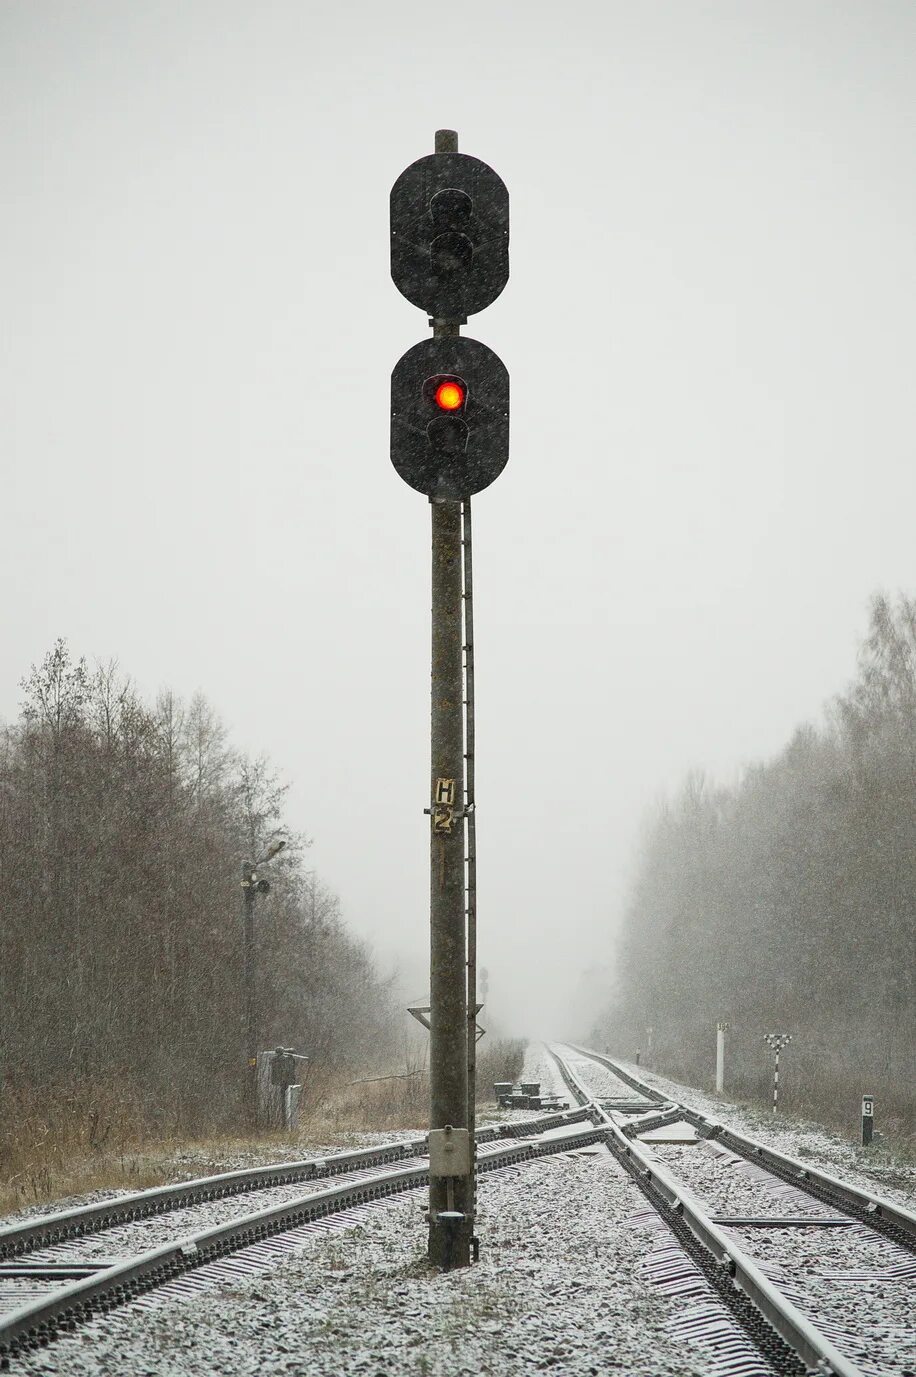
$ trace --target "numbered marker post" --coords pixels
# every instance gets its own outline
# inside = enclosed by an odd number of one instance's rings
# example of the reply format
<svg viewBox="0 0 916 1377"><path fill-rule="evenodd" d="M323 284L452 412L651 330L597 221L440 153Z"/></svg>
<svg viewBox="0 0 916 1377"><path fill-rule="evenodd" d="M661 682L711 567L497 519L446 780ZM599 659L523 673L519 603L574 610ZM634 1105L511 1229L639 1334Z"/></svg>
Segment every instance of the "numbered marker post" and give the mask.
<svg viewBox="0 0 916 1377"><path fill-rule="evenodd" d="M869 1146L873 1140L874 1108L874 1097L869 1095L863 1095L861 1112L862 1124L862 1146Z"/></svg>
<svg viewBox="0 0 916 1377"><path fill-rule="evenodd" d="M716 1093L722 1094L724 1090L725 1035L729 1027L727 1021L718 1021L717 1026L716 1059L716 1068L715 1085Z"/></svg>

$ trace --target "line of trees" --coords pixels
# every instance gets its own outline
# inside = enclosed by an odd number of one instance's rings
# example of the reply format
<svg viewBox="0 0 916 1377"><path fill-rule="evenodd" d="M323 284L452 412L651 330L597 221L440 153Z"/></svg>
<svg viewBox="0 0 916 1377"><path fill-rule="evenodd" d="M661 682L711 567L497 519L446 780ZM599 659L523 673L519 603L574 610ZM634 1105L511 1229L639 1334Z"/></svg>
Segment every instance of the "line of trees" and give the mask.
<svg viewBox="0 0 916 1377"><path fill-rule="evenodd" d="M906 1134L914 1132L914 1066L916 1062L916 598L874 598L869 631L860 652L857 676L847 692L830 705L823 728L802 727L776 759L747 769L736 788L716 787L697 774L652 818L617 949L615 998L592 1035L623 1052L647 1044L647 1027L653 1027L654 1065L675 1077L708 1085L713 1076L716 1021L729 1022L727 1093L768 1099L773 1060L762 1039L766 1032L791 1032L794 1038L781 1061L780 1103L848 1125L855 1124L862 1093L878 1097L879 1127Z"/></svg>
<svg viewBox="0 0 916 1377"><path fill-rule="evenodd" d="M91 669L60 641L23 683L22 715L0 737L0 1098L81 1085L129 1087L150 1126L191 1132L238 1122L242 1118L245 1057L241 863L260 856L272 837L285 835L288 846L270 866L271 892L257 898L257 998L261 1046L295 1045L323 1066L370 1065L394 1048L397 1015L390 983L381 979L367 950L345 931L336 896L303 864L307 843L283 827L283 789L264 760L247 760L233 750L214 711L200 695L185 704L168 692L147 706L113 663Z"/></svg>

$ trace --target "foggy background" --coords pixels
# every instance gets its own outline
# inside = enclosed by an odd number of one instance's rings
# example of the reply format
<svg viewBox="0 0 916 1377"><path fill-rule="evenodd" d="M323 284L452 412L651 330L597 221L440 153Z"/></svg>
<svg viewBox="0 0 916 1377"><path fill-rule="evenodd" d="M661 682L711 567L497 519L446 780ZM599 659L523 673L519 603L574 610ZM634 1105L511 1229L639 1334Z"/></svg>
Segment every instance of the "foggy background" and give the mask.
<svg viewBox="0 0 916 1377"><path fill-rule="evenodd" d="M582 1028L581 973L607 960L645 808L697 764L731 780L743 764L774 751L849 679L871 592L913 588L914 138L916 11L909 3L744 3L414 4L6 2L0 9L3 345L0 432L4 457L0 717L16 716L20 680L62 634L78 657L117 657L143 693L204 690L242 750L268 753L293 785L286 815L314 839L310 861L341 895L347 922L405 969L412 994L427 992L429 504L398 481L387 456L390 368L429 328L388 277L388 193L393 180L447 126L506 180L511 196L511 277L503 296L464 330L497 350L512 374L512 457L502 478L474 501L480 959L489 969L493 1010L522 1033Z"/></svg>

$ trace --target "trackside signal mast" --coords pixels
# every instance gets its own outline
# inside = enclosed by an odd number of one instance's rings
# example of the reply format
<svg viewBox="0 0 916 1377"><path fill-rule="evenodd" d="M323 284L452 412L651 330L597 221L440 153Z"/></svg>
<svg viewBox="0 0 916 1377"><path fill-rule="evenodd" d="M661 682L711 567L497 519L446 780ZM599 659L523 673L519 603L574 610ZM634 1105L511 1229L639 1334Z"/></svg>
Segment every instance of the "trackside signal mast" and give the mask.
<svg viewBox="0 0 916 1377"><path fill-rule="evenodd" d="M458 152L457 133L441 129L435 136L435 152L414 162L398 177L391 191L391 275L400 292L428 315L434 336L415 345L396 363L391 380L391 461L400 478L430 501L432 528L431 758L428 814L430 818L430 1180L428 1249L431 1262L445 1269L469 1265L473 1243L475 1166L473 1074L476 1038L476 838L473 783L473 680L470 498L498 478L508 459L509 376L500 358L484 344L459 334L468 317L492 303L508 281L509 200L505 184L486 163Z"/></svg>

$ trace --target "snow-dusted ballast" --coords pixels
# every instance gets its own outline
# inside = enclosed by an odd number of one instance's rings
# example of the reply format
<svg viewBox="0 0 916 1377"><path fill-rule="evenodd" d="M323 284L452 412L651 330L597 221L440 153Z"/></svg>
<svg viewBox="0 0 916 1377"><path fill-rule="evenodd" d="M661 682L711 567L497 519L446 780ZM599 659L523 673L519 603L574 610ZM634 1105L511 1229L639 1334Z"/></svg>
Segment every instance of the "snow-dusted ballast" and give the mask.
<svg viewBox="0 0 916 1377"><path fill-rule="evenodd" d="M576 1047L552 1049L565 1081L580 1104L598 1108L609 1128L608 1145L674 1234L685 1255L685 1266L700 1271L731 1317L774 1371L804 1373L810 1370L839 1377L885 1377L901 1368L897 1340L904 1330L890 1303L874 1305L874 1288L863 1287L857 1327L849 1322L848 1313L854 1292L847 1291L838 1314L835 1282L865 1280L869 1273L855 1271L854 1260L875 1233L867 1224L873 1219L882 1233L886 1280L902 1282L912 1271L899 1237L911 1246L910 1213L724 1127L667 1097L607 1057ZM829 1273L822 1284L791 1243L781 1245L789 1254L781 1259L765 1248L766 1260L753 1256L739 1235L747 1228L780 1240L825 1230L848 1239L848 1270ZM609 1108L615 1097L604 1094L622 1084L639 1093L655 1110L625 1122ZM743 1197L754 1204L742 1217L712 1212L705 1202L716 1182L727 1198ZM677 1175L658 1156L667 1149L677 1156ZM780 1202L778 1211L760 1212L760 1200ZM615 1084L592 1087L588 1080L602 1081L609 1073ZM592 1079L583 1064L587 1060L596 1072ZM826 1205L845 1214L823 1214ZM655 1141L641 1143L643 1133ZM702 1190L702 1203L692 1187Z"/></svg>

